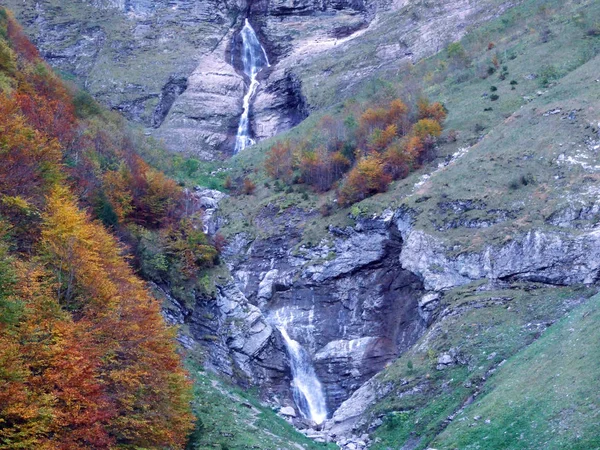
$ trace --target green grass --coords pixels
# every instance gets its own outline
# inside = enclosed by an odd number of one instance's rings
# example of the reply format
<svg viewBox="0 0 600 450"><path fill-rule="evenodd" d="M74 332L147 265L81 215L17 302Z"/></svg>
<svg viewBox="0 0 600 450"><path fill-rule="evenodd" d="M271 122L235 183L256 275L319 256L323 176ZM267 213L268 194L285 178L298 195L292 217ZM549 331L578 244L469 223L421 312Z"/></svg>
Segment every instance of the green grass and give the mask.
<svg viewBox="0 0 600 450"><path fill-rule="evenodd" d="M600 448L600 343L600 296L596 296L583 305L570 312L567 316L547 331L540 339L508 361L490 380L483 394L457 418L430 446L440 449L487 449L492 448L515 449L573 449L590 450Z"/></svg>
<svg viewBox="0 0 600 450"><path fill-rule="evenodd" d="M599 107L600 84L594 82L599 61L600 38L586 35L587 24L600 14L600 4L591 1L574 2L527 0L499 17L470 31L461 42L471 61L471 66L461 69L450 68L446 50L407 69L401 68L391 77L383 69L355 94L358 101L373 100L390 95L413 96L421 91L432 100L441 100L450 109L445 130L458 130L458 142L442 142L439 149L439 158L403 180L392 183L388 192L371 197L357 205L366 217L405 204L418 211L417 227L440 236L463 251L474 250L488 243L502 243L535 226L546 226L544 218L566 205L565 190L582 191L590 177L577 167L559 167L554 163L564 148L559 145L574 141L579 145L587 138L581 127L594 119L593 111ZM296 128L274 139L263 142L235 157L229 163L232 173L252 177L259 188L254 196L230 199L226 210L235 213L237 219L229 222L224 231L229 235L242 230L258 235L254 222L262 207L274 202L284 208L294 205L308 212L334 200L334 192L323 195L310 194L310 201L303 201L299 195L278 194L262 186L266 182L273 184L264 173L263 164L266 152L275 139L301 138L312 135L321 115L341 113L341 104L318 110ZM336 209L330 217L314 219L310 214L302 225L303 241L314 243L327 236L327 225L348 226L348 209ZM490 219L489 210L503 210L520 220L510 220L485 229L459 227L446 230L446 225L458 219ZM472 147L470 153L455 164L438 173L416 193L413 188L423 174L431 173L440 161L463 147ZM439 211L438 202L456 200L483 200L486 208L461 214ZM544 117L543 113L557 105L565 110L585 108L576 127L557 117ZM499 79L498 72L482 80L477 68L488 68L495 54L509 72L503 81ZM546 87L542 86L542 75L550 66L557 77ZM498 101L490 102L490 86L497 86ZM543 29L550 30L550 39L544 43L540 34ZM524 186L519 180L532 176L534 182ZM494 42L495 47L488 52L488 42ZM528 80L529 74L537 74L539 78Z"/></svg>
<svg viewBox="0 0 600 450"><path fill-rule="evenodd" d="M517 284L508 289L482 290L482 282L451 291L445 295L444 301L450 313L434 324L415 346L377 376L377 383L382 386L393 386L391 392L372 407L367 416L371 421L378 417L384 418L383 425L376 429L372 436L376 443L372 448L378 450L401 446L410 439L420 440L417 448L437 447L431 442L444 429L446 418L460 409L469 397L483 388L487 389L487 380L500 363L518 353L540 337L547 325L559 319L585 299L594 294L596 290L589 288L555 288L539 285L528 286ZM456 348L462 363L444 370L436 370L438 356ZM491 446L481 448L504 448Z"/></svg>
<svg viewBox="0 0 600 450"><path fill-rule="evenodd" d="M295 430L293 426L277 415L272 409L261 404L253 392L232 386L200 370L196 364L189 363L189 367L194 383L194 400L193 407L197 420L197 427L190 440L187 450L203 450L207 449L230 450L255 449L271 450L275 449L288 450L304 450L332 449L337 447L331 444L319 444L307 438Z"/></svg>

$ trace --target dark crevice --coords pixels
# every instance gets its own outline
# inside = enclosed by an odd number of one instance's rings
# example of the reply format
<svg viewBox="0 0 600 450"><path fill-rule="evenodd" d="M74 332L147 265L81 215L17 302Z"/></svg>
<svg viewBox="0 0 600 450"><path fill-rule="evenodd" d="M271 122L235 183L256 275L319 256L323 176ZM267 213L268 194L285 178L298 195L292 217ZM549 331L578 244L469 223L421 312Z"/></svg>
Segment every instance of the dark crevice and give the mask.
<svg viewBox="0 0 600 450"><path fill-rule="evenodd" d="M165 120L175 101L188 87L188 79L185 77L177 77L171 76L167 83L162 88L158 104L155 109L152 116L152 128L159 128Z"/></svg>

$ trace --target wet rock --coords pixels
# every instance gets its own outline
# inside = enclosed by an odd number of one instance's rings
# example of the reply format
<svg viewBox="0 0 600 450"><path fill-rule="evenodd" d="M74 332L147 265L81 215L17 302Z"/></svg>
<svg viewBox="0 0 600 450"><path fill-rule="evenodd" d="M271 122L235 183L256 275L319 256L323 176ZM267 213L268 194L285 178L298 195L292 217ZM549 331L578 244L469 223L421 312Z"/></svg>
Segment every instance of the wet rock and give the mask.
<svg viewBox="0 0 600 450"><path fill-rule="evenodd" d="M287 417L293 418L298 417L294 408L290 406L288 406L280 409L279 412L282 416Z"/></svg>

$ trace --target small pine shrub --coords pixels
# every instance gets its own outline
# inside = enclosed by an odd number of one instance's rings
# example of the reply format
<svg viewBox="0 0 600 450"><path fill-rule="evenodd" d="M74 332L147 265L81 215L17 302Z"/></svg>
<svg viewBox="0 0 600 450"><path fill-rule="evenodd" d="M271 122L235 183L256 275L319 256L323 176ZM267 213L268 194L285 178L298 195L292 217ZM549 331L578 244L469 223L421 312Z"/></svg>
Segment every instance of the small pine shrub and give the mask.
<svg viewBox="0 0 600 450"><path fill-rule="evenodd" d="M514 85L512 86L518 85L518 82L515 80L511 80L510 83L510 85Z"/></svg>
<svg viewBox="0 0 600 450"><path fill-rule="evenodd" d="M493 94L490 96L490 100L493 101L497 101L499 99L499 95L495 94Z"/></svg>
<svg viewBox="0 0 600 450"><path fill-rule="evenodd" d="M494 92L497 91L497 87L495 86L491 86L490 89L490 91Z"/></svg>

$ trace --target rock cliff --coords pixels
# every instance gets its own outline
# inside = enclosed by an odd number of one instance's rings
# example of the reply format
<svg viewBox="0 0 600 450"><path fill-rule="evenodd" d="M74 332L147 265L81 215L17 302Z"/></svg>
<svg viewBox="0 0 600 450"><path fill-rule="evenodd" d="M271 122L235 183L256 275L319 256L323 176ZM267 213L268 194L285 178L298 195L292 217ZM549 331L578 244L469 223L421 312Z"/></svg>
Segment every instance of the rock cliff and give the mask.
<svg viewBox="0 0 600 450"><path fill-rule="evenodd" d="M261 74L261 85L251 108L252 131L258 140L268 138L297 124L314 108L328 105L352 94L359 84L375 72L410 62L433 53L465 33L468 26L490 19L515 3L485 1L474 5L467 1L457 0L427 8L417 2L380 0L321 0L193 1L185 0L150 2L145 0L60 2L56 0L33 1L7 0L6 5L13 9L44 56L53 66L81 84L102 102L146 126L171 149L197 155L203 159L223 158L233 152L233 139L242 109L245 81L240 70L238 32L246 15L255 27L273 63L272 68Z"/></svg>

